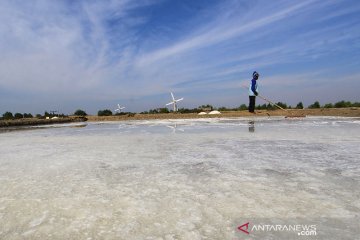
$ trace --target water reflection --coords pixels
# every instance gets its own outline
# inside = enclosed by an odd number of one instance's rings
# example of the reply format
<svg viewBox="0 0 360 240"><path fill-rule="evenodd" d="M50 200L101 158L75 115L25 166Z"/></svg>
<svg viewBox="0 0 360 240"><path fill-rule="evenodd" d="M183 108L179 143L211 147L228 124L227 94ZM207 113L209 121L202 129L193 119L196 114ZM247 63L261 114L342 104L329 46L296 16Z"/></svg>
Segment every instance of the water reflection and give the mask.
<svg viewBox="0 0 360 240"><path fill-rule="evenodd" d="M172 129L172 132L175 133L178 131L184 132L184 129L178 128L177 124L176 123L172 125L167 125L168 128Z"/></svg>
<svg viewBox="0 0 360 240"><path fill-rule="evenodd" d="M249 132L255 132L255 123L256 122L252 121L247 122L249 123L249 129L248 127Z"/></svg>

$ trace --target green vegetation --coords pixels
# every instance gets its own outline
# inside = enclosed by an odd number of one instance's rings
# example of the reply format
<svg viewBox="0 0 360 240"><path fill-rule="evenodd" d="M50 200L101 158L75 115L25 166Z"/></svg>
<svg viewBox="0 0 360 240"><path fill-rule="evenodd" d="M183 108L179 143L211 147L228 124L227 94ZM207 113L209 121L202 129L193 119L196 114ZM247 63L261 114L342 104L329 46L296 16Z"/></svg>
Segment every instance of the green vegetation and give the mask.
<svg viewBox="0 0 360 240"><path fill-rule="evenodd" d="M44 118L49 117L49 118L58 117L65 117L68 115L61 114L57 114L53 111L49 111L52 113L48 113L47 111L45 111L43 116L40 116L40 118Z"/></svg>
<svg viewBox="0 0 360 240"><path fill-rule="evenodd" d="M248 109L248 106L246 104L242 104L238 107L234 108L228 108L224 106L217 108L209 104L205 104L193 109L183 108L179 108L178 111L180 113L198 113L202 111L206 111L208 112L216 109L220 111L243 111ZM352 102L343 100L335 103L327 103L323 105L320 105L319 101L316 101L312 104L308 106L309 109L330 108L345 108L356 107L360 108L360 102ZM33 118L33 115L30 113L14 113L7 111L1 115L0 120L9 120L27 118ZM148 111L141 112L141 114L157 114L162 113L164 114L173 112L174 111L167 108L158 108L156 109L151 109ZM43 115L37 114L34 116L39 119L44 119L47 117L51 118L56 116L59 117L67 117L63 114L57 114L53 111L49 112L45 111ZM256 110L276 110L277 107L269 103L265 104L256 106ZM98 111L98 116L113 116L112 110L106 109ZM87 116L87 114L84 110L78 109L74 112L74 115L79 116ZM277 102L276 104L285 109L291 109L291 106L285 103L281 102ZM130 117L135 116L135 113L127 112L121 112L114 115L126 115ZM304 107L302 102L300 102L296 105L295 109L303 109Z"/></svg>
<svg viewBox="0 0 360 240"><path fill-rule="evenodd" d="M360 103L358 102L352 103L348 101L341 101L334 104L335 109L336 108L340 108L355 107L360 107Z"/></svg>
<svg viewBox="0 0 360 240"><path fill-rule="evenodd" d="M9 120L13 119L13 114L10 112L5 112L2 116L3 119L5 120Z"/></svg>
<svg viewBox="0 0 360 240"><path fill-rule="evenodd" d="M15 113L13 116L13 113L9 112L5 112L0 119L1 120L7 120L18 119L27 118L31 118L33 117L32 114L28 113L20 114L22 113Z"/></svg>
<svg viewBox="0 0 360 240"><path fill-rule="evenodd" d="M239 108L239 110L247 110L248 108L249 107L245 104L241 104Z"/></svg>
<svg viewBox="0 0 360 240"><path fill-rule="evenodd" d="M98 112L98 116L112 116L112 111L108 109L104 109L106 110L99 110Z"/></svg>
<svg viewBox="0 0 360 240"><path fill-rule="evenodd" d="M208 104L206 105L202 105L197 108L203 111L210 111L214 110L214 107L212 105Z"/></svg>
<svg viewBox="0 0 360 240"><path fill-rule="evenodd" d="M323 106L325 108L333 108L334 107L332 103L328 103Z"/></svg>
<svg viewBox="0 0 360 240"><path fill-rule="evenodd" d="M30 113L17 113L13 114L13 113L8 111L8 112L3 113L1 118L0 116L0 120L8 120L21 119L25 119L34 118L34 116ZM38 114L35 115L36 118L40 119L44 119L47 117L51 118L56 116L57 117L65 117L68 115L60 114L55 114L54 112L50 113L49 114L46 110L44 113L44 115Z"/></svg>
<svg viewBox="0 0 360 240"><path fill-rule="evenodd" d="M169 113L171 112L167 109L169 108L158 108L156 109L151 109L148 111L140 112L143 114L154 114L165 113Z"/></svg>
<svg viewBox="0 0 360 240"><path fill-rule="evenodd" d="M15 119L19 119L24 118L24 115L20 113L15 113L14 117Z"/></svg>
<svg viewBox="0 0 360 240"><path fill-rule="evenodd" d="M307 107L310 109L315 109L320 108L320 103L317 101L315 101L315 102Z"/></svg>
<svg viewBox="0 0 360 240"><path fill-rule="evenodd" d="M178 109L178 112L183 113L196 113L200 112L199 109L191 109L182 108Z"/></svg>
<svg viewBox="0 0 360 240"><path fill-rule="evenodd" d="M341 108L356 107L360 107L360 103L358 102L350 103L352 102L346 101L341 101L334 103L336 104L328 103L322 106L320 105L319 101L315 101L314 103L308 106L309 109L328 108ZM277 107L273 105L269 104L262 104L264 105L259 105L255 108L260 110L261 109L272 110L277 109ZM285 109L291 109L291 106L286 104L287 103L278 102L276 104ZM302 102L300 102L296 105L295 109L303 109L304 107ZM246 109L242 109L240 110L244 110Z"/></svg>
<svg viewBox="0 0 360 240"><path fill-rule="evenodd" d="M257 110L274 110L278 108L274 106L269 103L267 104L259 105L255 107Z"/></svg>
<svg viewBox="0 0 360 240"><path fill-rule="evenodd" d="M278 102L277 105L285 109L289 108L286 103Z"/></svg>
<svg viewBox="0 0 360 240"><path fill-rule="evenodd" d="M84 111L80 109L79 109L75 111L74 114L76 116L87 116L87 113Z"/></svg>
<svg viewBox="0 0 360 240"><path fill-rule="evenodd" d="M299 102L296 106L295 108L298 109L303 109L304 107L302 102Z"/></svg>

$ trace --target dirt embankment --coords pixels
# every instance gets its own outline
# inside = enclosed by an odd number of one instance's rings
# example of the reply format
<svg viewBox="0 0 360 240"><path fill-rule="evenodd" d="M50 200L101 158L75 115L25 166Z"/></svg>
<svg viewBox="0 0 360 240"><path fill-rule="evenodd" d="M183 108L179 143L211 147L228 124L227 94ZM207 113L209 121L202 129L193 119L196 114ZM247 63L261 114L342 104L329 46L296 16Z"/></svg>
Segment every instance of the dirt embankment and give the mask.
<svg viewBox="0 0 360 240"><path fill-rule="evenodd" d="M133 116L124 115L108 116L87 116L88 121L111 121L134 120L140 120L163 119L181 119L204 118L217 118L238 117L261 116L275 116L294 117L317 116L332 116L355 117L360 117L360 108L323 108L319 109L289 109L285 111L283 110L270 110L272 111L262 110L256 111L256 114L252 114L247 111L231 111L223 112L218 115L199 115L196 113L192 113L182 114L178 113L156 114L136 114Z"/></svg>
<svg viewBox="0 0 360 240"><path fill-rule="evenodd" d="M87 118L81 117L63 117L65 118L49 119L27 118L22 119L10 120L0 120L0 128L3 127L12 127L31 126L42 125L53 124L57 124L75 122L80 122L87 121Z"/></svg>
<svg viewBox="0 0 360 240"><path fill-rule="evenodd" d="M156 114L144 114L126 115L104 116L95 116L77 117L73 116L69 117L54 119L39 119L35 118L11 120L0 120L0 128L9 127L34 126L36 125L59 124L64 123L90 121L114 121L137 120L167 119L184 119L207 118L217 118L246 117L253 116L251 117L272 116L297 117L314 116L332 116L355 117L360 117L360 108L323 108L319 109L290 109L285 111L283 110L262 110L256 111L256 114L252 114L247 111L229 111L216 115L199 115L196 113L190 113L184 114L178 113Z"/></svg>

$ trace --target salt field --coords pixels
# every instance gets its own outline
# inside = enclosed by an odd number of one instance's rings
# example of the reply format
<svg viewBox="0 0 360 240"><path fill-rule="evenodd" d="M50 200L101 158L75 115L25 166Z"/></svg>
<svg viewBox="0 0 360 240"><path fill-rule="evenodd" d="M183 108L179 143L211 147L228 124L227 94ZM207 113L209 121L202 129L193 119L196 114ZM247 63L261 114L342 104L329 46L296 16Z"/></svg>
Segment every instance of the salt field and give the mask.
<svg viewBox="0 0 360 240"><path fill-rule="evenodd" d="M50 126L0 132L0 239L232 239L360 239L360 118L312 117L294 119L259 118L157 120L145 121L99 122ZM289 230L289 226L297 226L301 229ZM263 225L279 226L271 229ZM310 231L303 231L303 227L310 227Z"/></svg>

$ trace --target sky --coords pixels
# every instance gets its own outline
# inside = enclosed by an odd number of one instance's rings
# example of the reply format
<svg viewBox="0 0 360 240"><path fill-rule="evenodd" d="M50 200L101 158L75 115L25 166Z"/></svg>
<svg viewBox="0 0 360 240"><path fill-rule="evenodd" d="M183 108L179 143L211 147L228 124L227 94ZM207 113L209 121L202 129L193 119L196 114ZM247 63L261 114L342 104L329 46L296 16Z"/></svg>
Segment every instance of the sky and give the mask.
<svg viewBox="0 0 360 240"><path fill-rule="evenodd" d="M116 109L118 103L126 107L125 111L137 112L163 107L171 100L170 91L178 98L184 98L178 107L193 108L206 104L216 106L237 107L248 102L247 90L241 87L249 84L254 70L261 74L258 81L260 94L275 102L284 102L294 106L301 101L307 106L318 100L322 104L343 100L360 102L360 0L304 0L300 1L280 0L273 1L263 0L82 0L1 0L0 8L0 115L6 111L38 113L55 110L69 115L79 108L90 114L96 114L99 109ZM264 104L259 98L256 104Z"/></svg>

